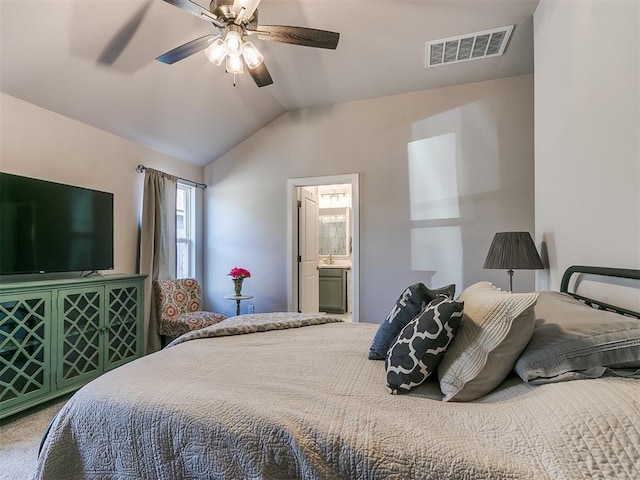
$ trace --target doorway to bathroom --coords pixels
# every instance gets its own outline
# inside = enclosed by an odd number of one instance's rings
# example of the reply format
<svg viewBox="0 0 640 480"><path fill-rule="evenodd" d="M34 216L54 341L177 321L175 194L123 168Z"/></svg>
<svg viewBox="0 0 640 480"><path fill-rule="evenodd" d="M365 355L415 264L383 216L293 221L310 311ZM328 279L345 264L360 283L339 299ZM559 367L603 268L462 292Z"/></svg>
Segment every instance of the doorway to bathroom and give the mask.
<svg viewBox="0 0 640 480"><path fill-rule="evenodd" d="M288 310L306 313L327 312L355 322L359 320L359 194L357 173L332 176L288 179L288 226L287 264Z"/></svg>

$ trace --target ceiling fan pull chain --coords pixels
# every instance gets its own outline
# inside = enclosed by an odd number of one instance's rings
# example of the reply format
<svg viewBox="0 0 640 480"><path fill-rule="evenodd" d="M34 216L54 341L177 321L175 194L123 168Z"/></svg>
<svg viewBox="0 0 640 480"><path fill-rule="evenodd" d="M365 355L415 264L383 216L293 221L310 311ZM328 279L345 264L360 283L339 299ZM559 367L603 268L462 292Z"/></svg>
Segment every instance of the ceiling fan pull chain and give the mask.
<svg viewBox="0 0 640 480"><path fill-rule="evenodd" d="M235 88L236 84L236 75L237 74L233 73L233 85Z"/></svg>

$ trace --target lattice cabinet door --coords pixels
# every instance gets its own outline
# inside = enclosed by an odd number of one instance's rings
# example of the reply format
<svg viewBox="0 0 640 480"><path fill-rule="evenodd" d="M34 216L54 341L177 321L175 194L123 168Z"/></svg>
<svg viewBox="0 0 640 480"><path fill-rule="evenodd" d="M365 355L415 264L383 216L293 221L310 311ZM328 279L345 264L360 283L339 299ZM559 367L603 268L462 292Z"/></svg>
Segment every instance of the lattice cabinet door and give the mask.
<svg viewBox="0 0 640 480"><path fill-rule="evenodd" d="M106 286L107 304L105 350L105 371L109 370L124 364L142 355L142 330L141 326L143 302L142 293L143 289L142 282L137 281Z"/></svg>
<svg viewBox="0 0 640 480"><path fill-rule="evenodd" d="M88 286L84 288L70 289L60 289L58 293L58 309L57 356L58 360L56 381L58 389L77 383L85 383L103 372L103 344L102 340L104 329L102 321L104 317L104 286Z"/></svg>
<svg viewBox="0 0 640 480"><path fill-rule="evenodd" d="M0 419L3 411L7 411L13 406L30 401L48 393L51 388L50 380L51 374L51 319L52 297L50 292L27 292L19 294L0 295Z"/></svg>

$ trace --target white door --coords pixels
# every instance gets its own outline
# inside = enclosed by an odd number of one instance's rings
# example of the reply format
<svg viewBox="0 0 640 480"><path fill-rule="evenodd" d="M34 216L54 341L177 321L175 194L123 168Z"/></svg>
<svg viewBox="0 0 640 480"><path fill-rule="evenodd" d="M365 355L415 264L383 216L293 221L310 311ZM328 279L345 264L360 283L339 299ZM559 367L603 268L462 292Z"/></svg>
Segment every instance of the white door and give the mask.
<svg viewBox="0 0 640 480"><path fill-rule="evenodd" d="M319 313L319 281L317 235L317 221L318 212L316 187L311 188L300 188L299 217L299 234L298 238L299 258L298 266L299 292L299 311L303 313Z"/></svg>

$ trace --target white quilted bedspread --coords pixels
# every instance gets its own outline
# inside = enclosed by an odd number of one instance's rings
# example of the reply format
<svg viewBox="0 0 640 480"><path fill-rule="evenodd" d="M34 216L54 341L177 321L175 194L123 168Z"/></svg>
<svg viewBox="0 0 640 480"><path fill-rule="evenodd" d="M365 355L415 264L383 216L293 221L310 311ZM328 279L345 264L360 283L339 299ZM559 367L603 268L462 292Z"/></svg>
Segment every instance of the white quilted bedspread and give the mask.
<svg viewBox="0 0 640 480"><path fill-rule="evenodd" d="M385 385L384 362L367 360L367 352L378 325L334 323L189 341L148 356L100 377L79 391L60 413L42 451L35 479L316 479L640 479L640 380L611 378L529 386L512 377L493 393L473 403L444 403L436 381L423 385L406 395L389 395Z"/></svg>

